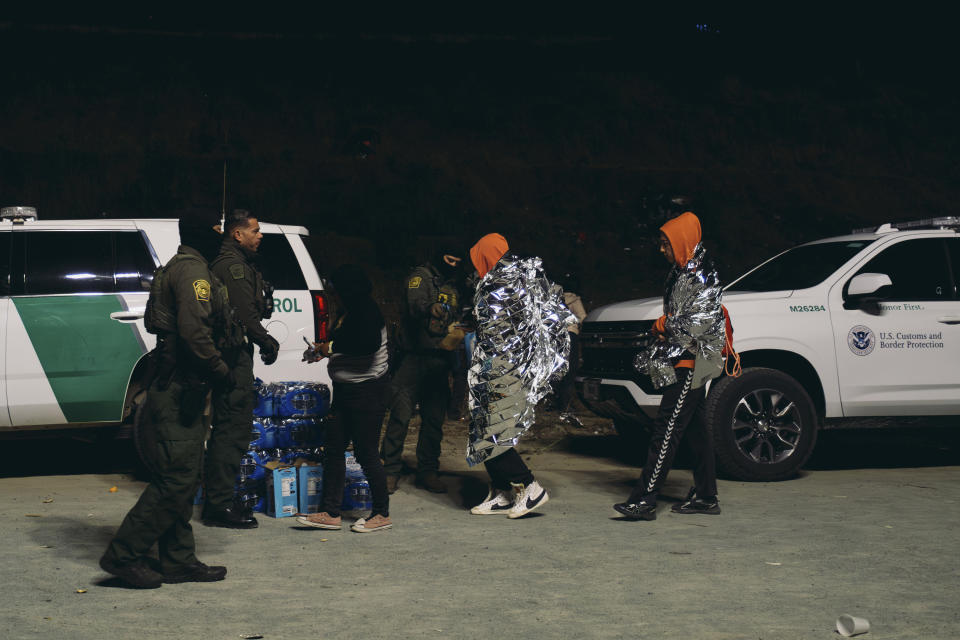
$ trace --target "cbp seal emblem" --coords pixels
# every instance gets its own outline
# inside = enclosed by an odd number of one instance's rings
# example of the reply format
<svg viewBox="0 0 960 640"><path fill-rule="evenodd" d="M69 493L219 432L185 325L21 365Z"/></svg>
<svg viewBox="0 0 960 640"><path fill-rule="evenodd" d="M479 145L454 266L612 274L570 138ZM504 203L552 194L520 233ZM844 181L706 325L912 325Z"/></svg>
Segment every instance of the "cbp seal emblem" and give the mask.
<svg viewBox="0 0 960 640"><path fill-rule="evenodd" d="M856 325L848 332L847 343L852 353L859 356L865 356L871 354L876 345L875 337L873 332L869 327L862 325Z"/></svg>
<svg viewBox="0 0 960 640"><path fill-rule="evenodd" d="M193 281L193 286L197 300L203 302L210 302L211 286L209 282L203 279Z"/></svg>

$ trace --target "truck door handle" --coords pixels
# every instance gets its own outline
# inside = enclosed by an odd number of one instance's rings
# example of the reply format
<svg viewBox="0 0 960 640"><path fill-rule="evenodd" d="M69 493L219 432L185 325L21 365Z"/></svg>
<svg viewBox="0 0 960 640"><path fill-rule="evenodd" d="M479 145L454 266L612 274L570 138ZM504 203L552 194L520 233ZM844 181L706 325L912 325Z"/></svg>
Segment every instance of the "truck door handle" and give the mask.
<svg viewBox="0 0 960 640"><path fill-rule="evenodd" d="M952 325L956 324L960 324L960 316L953 315L955 316L942 316L937 318L937 321L944 324Z"/></svg>
<svg viewBox="0 0 960 640"><path fill-rule="evenodd" d="M133 308L128 310L114 312L110 314L110 318L119 322L128 323L134 322L143 318L144 314L144 308Z"/></svg>

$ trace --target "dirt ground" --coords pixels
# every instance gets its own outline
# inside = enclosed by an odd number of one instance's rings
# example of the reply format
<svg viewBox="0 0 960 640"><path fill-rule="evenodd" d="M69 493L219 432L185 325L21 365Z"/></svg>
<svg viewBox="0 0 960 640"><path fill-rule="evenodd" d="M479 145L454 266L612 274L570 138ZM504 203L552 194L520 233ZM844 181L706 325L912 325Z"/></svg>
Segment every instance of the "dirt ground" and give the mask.
<svg viewBox="0 0 960 640"><path fill-rule="evenodd" d="M960 545L955 534L960 521L960 432L937 427L824 432L806 472L792 481L765 484L720 480L721 516L677 516L668 509L691 485L690 472L682 467L671 471L656 522L619 521L610 505L625 498L640 470L623 462L608 421L589 418L583 430L556 423L556 415L545 412L519 449L551 496L541 511L522 519L472 516L466 509L485 495L485 472L465 465L465 424L448 422L442 464L449 494L420 491L407 476L390 502L395 529L370 535L299 529L292 520L261 517L258 530L211 529L194 522L200 559L230 569L221 583L170 585L151 591L127 590L97 568L97 559L144 485L132 476L129 445L79 442L4 442L7 461L0 476L0 564L4 576L0 617L4 638L327 638L351 635L372 638L660 638L801 639L835 638L834 622L842 612L865 617L873 624L868 638L955 638L960 636ZM413 436L406 460L413 465Z"/></svg>

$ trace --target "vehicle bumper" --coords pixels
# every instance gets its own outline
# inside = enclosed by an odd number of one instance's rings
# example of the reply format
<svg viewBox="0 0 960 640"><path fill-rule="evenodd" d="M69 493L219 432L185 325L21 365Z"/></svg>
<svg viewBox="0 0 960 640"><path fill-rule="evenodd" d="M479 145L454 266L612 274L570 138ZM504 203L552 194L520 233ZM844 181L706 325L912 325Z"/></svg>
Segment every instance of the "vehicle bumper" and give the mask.
<svg viewBox="0 0 960 640"><path fill-rule="evenodd" d="M599 416L615 419L642 420L654 417L659 407L661 396L648 394L631 380L578 376L575 380L578 394L584 405Z"/></svg>

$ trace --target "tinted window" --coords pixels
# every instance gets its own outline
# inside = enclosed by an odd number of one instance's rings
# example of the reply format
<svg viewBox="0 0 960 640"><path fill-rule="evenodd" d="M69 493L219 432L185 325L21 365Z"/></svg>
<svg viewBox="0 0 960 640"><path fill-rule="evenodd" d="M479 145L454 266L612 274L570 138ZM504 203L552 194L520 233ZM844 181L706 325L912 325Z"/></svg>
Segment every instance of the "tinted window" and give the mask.
<svg viewBox="0 0 960 640"><path fill-rule="evenodd" d="M874 240L821 243L796 247L785 252L737 281L729 287L729 291L747 291L762 292L803 289L820 284L823 280Z"/></svg>
<svg viewBox="0 0 960 640"><path fill-rule="evenodd" d="M952 272L954 283L954 289L953 290L955 298L960 298L960 238L956 239L951 239L947 240L952 267Z"/></svg>
<svg viewBox="0 0 960 640"><path fill-rule="evenodd" d="M0 233L0 296L5 296L10 294L10 274L11 242L12 234L8 232Z"/></svg>
<svg viewBox="0 0 960 640"><path fill-rule="evenodd" d="M953 298L953 288L946 256L946 249L943 238L928 238L902 242L885 249L860 269L858 273L881 273L889 276L893 284L880 289L876 294L880 299L895 301L923 301L946 300Z"/></svg>
<svg viewBox="0 0 960 640"><path fill-rule="evenodd" d="M26 233L24 293L28 295L76 293L110 292L114 290L114 281L112 236L110 232L87 231L79 232L51 231Z"/></svg>
<svg viewBox="0 0 960 640"><path fill-rule="evenodd" d="M264 234L258 250L258 265L265 280L272 284L274 288L279 290L298 289L302 290L307 288L299 263L288 240L281 234Z"/></svg>
<svg viewBox="0 0 960 640"><path fill-rule="evenodd" d="M129 292L149 290L156 266L152 257L140 232L118 232L114 234L116 257L115 284L115 290L119 292Z"/></svg>

